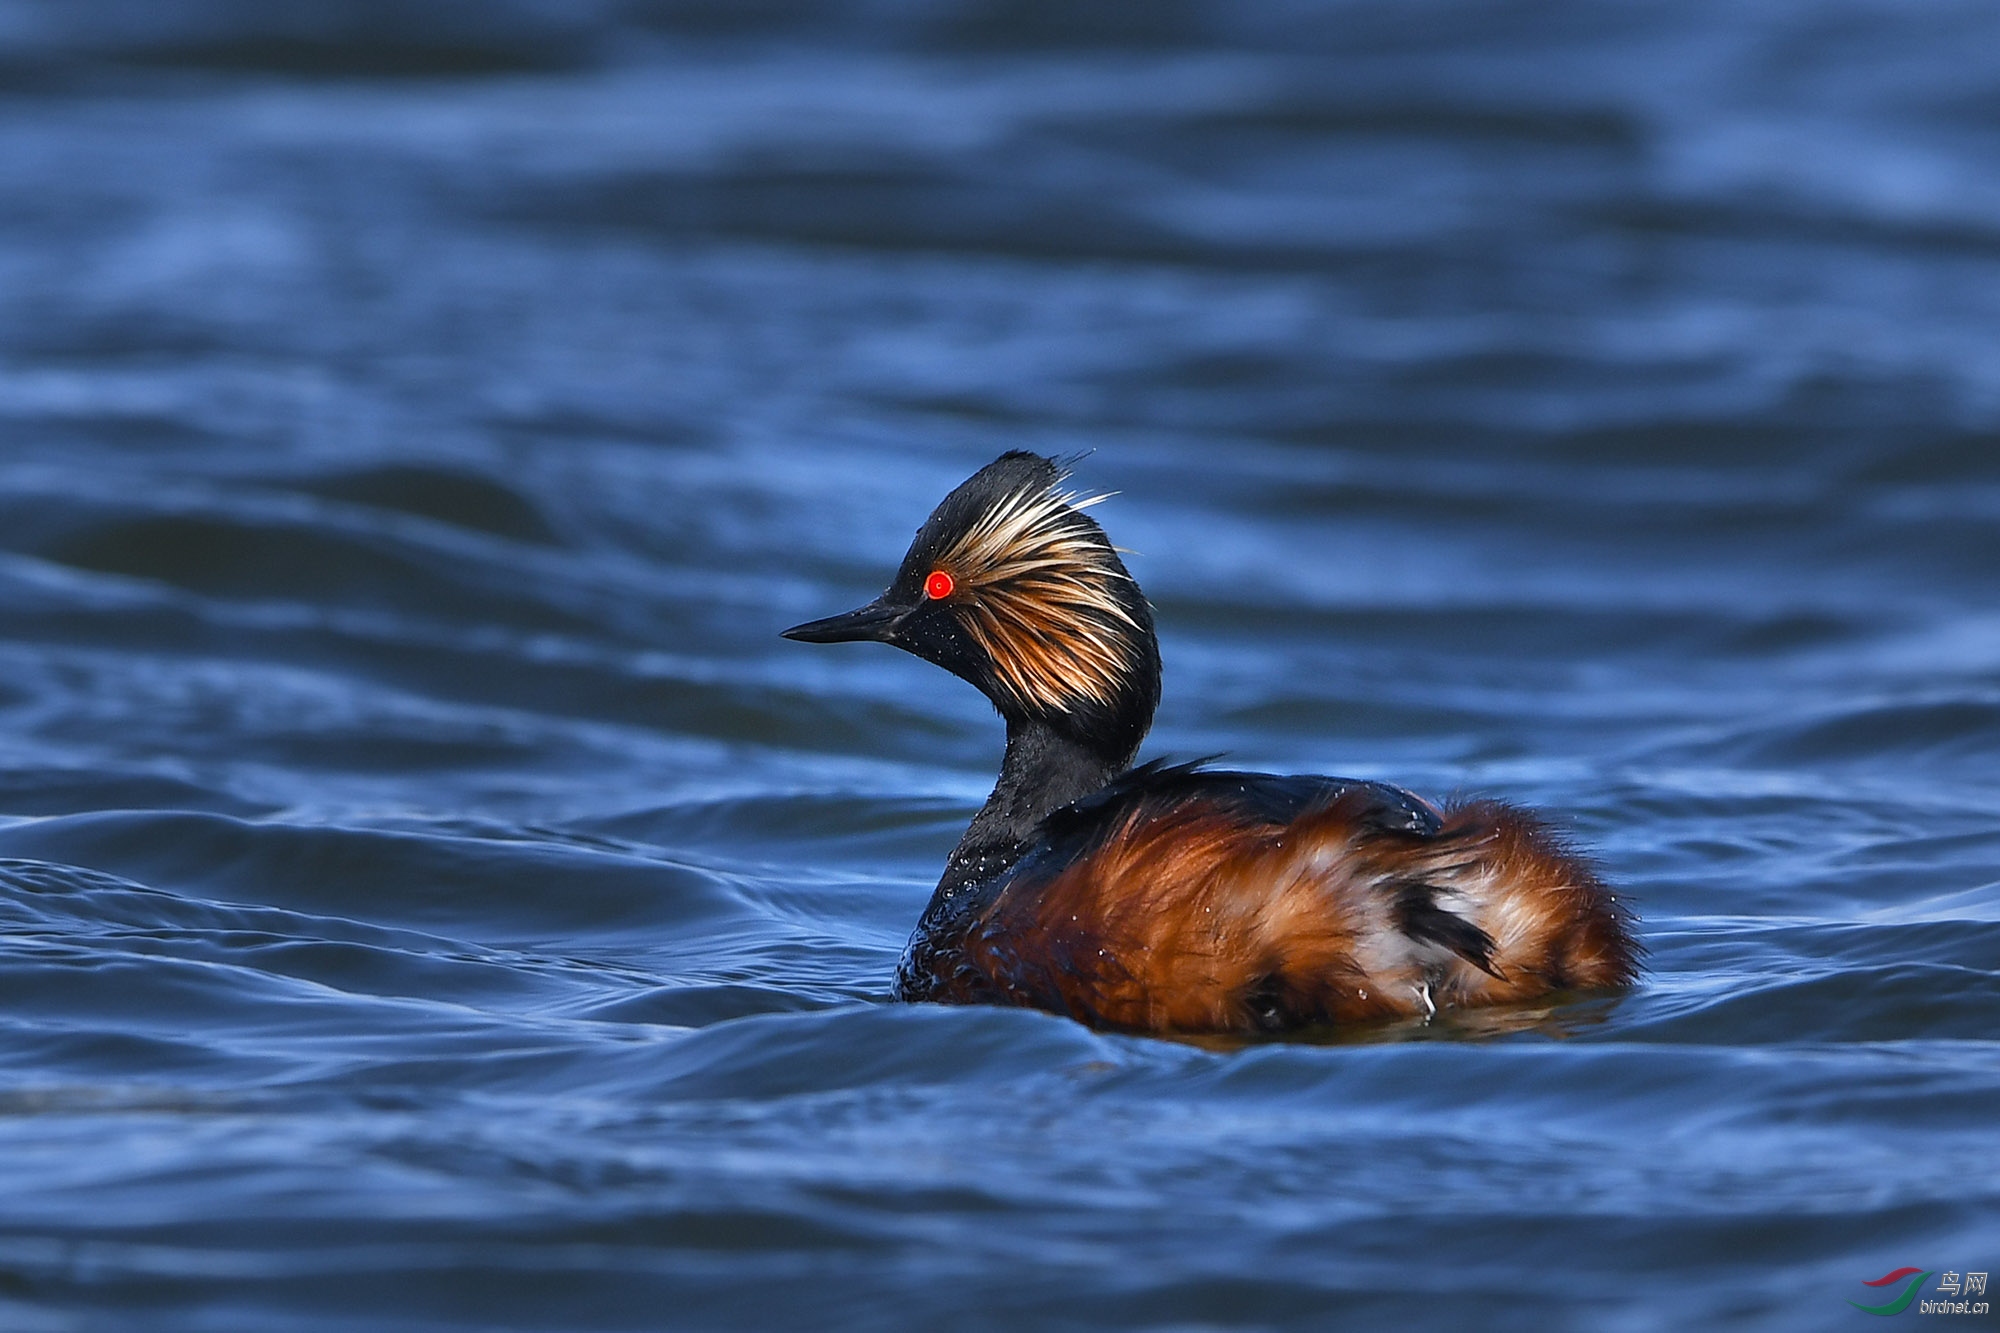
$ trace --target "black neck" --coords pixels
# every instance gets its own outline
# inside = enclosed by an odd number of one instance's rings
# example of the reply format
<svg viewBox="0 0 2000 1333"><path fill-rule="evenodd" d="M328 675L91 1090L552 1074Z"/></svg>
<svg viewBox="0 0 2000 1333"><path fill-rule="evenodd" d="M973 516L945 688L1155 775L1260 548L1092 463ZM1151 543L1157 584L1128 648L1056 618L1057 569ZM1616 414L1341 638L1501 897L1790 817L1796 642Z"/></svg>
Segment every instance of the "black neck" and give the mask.
<svg viewBox="0 0 2000 1333"><path fill-rule="evenodd" d="M1051 812L1097 790L1129 765L1131 755L1110 759L1038 721L1009 719L1006 749L999 778L989 798L972 821L949 860L927 915L962 904L955 902L967 887L990 879L1011 866L1031 842L1038 825Z"/></svg>
<svg viewBox="0 0 2000 1333"><path fill-rule="evenodd" d="M906 1001L933 998L965 931L1006 882L1005 874L1031 846L1041 821L1056 809L1098 790L1129 765L1131 754L1109 759L1040 722L1009 719L1006 751L997 785L955 848L898 968L897 994Z"/></svg>

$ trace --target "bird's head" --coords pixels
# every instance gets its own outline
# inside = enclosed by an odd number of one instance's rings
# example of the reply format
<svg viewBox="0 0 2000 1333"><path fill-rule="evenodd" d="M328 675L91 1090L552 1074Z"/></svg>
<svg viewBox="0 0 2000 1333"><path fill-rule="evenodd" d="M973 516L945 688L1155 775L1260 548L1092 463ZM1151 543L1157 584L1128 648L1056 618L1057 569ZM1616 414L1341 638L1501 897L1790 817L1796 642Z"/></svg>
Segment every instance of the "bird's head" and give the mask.
<svg viewBox="0 0 2000 1333"><path fill-rule="evenodd" d="M792 627L783 637L811 643L880 640L927 659L979 687L1007 720L1043 722L1120 767L1129 762L1149 727L1160 696L1160 659L1150 608L1101 528L1085 511L1105 496L1083 498L1064 489L1067 472L1052 460L1016 450L982 469L950 493L919 529L892 582L881 596L854 611Z"/></svg>

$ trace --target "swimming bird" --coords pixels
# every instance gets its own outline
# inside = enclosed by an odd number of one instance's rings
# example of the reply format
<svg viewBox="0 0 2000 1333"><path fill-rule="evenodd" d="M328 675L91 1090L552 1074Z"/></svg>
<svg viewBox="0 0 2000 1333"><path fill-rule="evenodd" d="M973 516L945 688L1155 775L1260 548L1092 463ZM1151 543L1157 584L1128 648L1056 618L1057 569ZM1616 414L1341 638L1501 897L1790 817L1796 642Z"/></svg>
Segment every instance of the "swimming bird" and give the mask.
<svg viewBox="0 0 2000 1333"><path fill-rule="evenodd" d="M1034 1006L1107 1029L1161 1033L1252 1034L1392 1019L1632 983L1641 957L1631 913L1582 856L1536 815L1491 799L1443 805L1372 780L1230 771L1195 763L1132 765L1160 700L1161 662L1151 607L1088 509L1104 497L1068 492L1066 468L1047 458L1014 450L952 490L920 528L885 593L856 610L786 629L783 637L813 643L873 640L904 649L972 683L1006 722L1006 746L996 786L957 844L897 970L901 1000Z"/></svg>

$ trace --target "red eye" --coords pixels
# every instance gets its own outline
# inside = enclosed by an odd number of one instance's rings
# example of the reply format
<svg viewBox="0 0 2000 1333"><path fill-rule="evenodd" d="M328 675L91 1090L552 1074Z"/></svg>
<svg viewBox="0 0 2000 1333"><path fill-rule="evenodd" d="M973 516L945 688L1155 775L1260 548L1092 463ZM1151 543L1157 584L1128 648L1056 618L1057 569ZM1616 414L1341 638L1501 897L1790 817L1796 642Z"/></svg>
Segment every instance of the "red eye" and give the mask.
<svg viewBox="0 0 2000 1333"><path fill-rule="evenodd" d="M950 596L954 590L955 584L951 576L943 570L936 570L931 573L926 580L924 587L927 597L934 600L941 600Z"/></svg>

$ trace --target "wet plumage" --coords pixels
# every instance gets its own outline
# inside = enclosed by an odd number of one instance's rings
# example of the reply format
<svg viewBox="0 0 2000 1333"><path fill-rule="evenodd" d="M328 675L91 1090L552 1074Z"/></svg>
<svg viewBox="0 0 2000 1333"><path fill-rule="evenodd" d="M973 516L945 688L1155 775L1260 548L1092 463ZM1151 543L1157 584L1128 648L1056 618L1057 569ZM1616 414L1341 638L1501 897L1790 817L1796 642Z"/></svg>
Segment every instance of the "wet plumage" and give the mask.
<svg viewBox="0 0 2000 1333"><path fill-rule="evenodd" d="M1584 860L1535 815L1489 800L1441 808L1386 784L1317 776L1282 776L1132 762L1159 700L1160 664L1150 611L1115 551L1050 459L1010 452L953 491L919 531L888 590L868 607L786 631L812 643L874 638L910 650L984 690L1008 725L1008 745L997 786L955 850L898 971L901 999L1034 1006L1107 1028L1182 1033L1269 1032L1403 1016L1630 983L1639 961L1629 913Z"/></svg>

